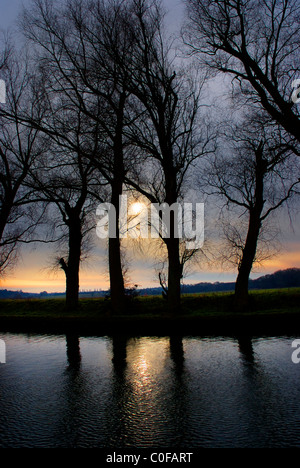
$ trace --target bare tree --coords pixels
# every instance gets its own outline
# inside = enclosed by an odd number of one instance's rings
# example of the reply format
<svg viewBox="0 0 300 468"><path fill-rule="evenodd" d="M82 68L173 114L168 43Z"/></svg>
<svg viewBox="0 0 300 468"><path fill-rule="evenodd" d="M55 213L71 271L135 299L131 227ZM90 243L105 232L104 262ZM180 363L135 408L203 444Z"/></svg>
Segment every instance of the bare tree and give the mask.
<svg viewBox="0 0 300 468"><path fill-rule="evenodd" d="M189 47L190 53L197 56L201 63L218 73L222 73L232 77L232 83L238 87L240 91L238 97L241 102L243 96L246 102L258 105L266 110L271 119L279 124L296 142L300 143L300 126L299 107L292 98L295 94L295 80L300 78L298 54L300 39L300 6L298 0L186 0L187 7L190 20L185 29L184 38Z"/></svg>
<svg viewBox="0 0 300 468"><path fill-rule="evenodd" d="M198 248L192 249L187 248L185 239L181 239L179 245L179 259L181 271L180 272L180 283L182 283L183 279L187 276L189 267L190 269L193 264L197 264L198 260L202 255L202 249ZM162 291L162 295L165 300L168 300L168 256L165 255L164 249L160 249L159 254L159 260L158 265L156 268L157 274ZM185 287L181 284L181 290Z"/></svg>
<svg viewBox="0 0 300 468"><path fill-rule="evenodd" d="M70 1L64 4L42 0L33 0L34 7L25 13L23 24L27 37L37 46L38 60L48 84L47 95L58 93L64 95L80 113L89 119L102 135L102 145L105 149L93 156L93 163L111 186L111 201L117 212L116 238L109 239L109 258L112 302L115 310L122 309L124 302L124 289L118 225L119 199L125 182L147 196L150 201L171 206L182 199L189 171L199 156L206 153L209 140L206 129L200 129L196 123L199 112L199 89L195 89L182 73L176 74L169 58L169 50L164 41L162 30L162 16L158 3L154 1L134 0L130 2L116 1L109 4L103 1L91 2L87 0ZM182 271L179 254L179 240L175 233L175 213L171 212L171 231L164 238L168 251L169 262L168 277L168 301L171 310L177 310L180 303L180 282ZM57 138L57 129L51 128L45 119L39 126L49 136ZM60 131L58 139L66 141L66 132ZM137 167L133 158L138 153L141 164ZM68 139L67 146L77 152ZM28 121L29 125L37 126L35 122Z"/></svg>
<svg viewBox="0 0 300 468"><path fill-rule="evenodd" d="M200 95L201 85L197 89L184 73L177 71L171 59L170 48L164 37L163 28L163 16L159 3L155 1L133 0L130 6L131 14L126 26L130 32L134 46L130 57L123 65L124 71L130 70L130 78L128 87L135 100L132 105L136 106L138 117L129 128L132 145L139 150L141 156L140 163L126 177L126 182L153 203L162 206L166 204L169 208L182 201L186 187L189 172L199 157L209 151L209 139L207 127L199 125ZM180 309L180 283L182 275L182 265L180 259L180 240L176 232L176 212L170 211L170 228L166 235L162 236L168 252L168 303L171 313ZM160 218L165 214L163 209L159 211ZM122 63L122 59L118 56L118 62Z"/></svg>
<svg viewBox="0 0 300 468"><path fill-rule="evenodd" d="M48 160L46 169L39 168L39 176L36 180L36 189L40 191L40 199L55 205L59 216L56 216L56 235L60 240L64 239L67 243L67 255L58 259L58 262L66 277L66 306L68 310L75 310L79 304L79 273L80 267L83 257L83 245L90 231L95 226L92 222L92 214L95 209L95 201L89 193L90 184L93 179L94 168L87 164L85 165L80 162L80 153L74 153L72 159L72 169L65 158L64 163L57 164L57 161L52 165ZM78 167L75 169L75 163Z"/></svg>
<svg viewBox="0 0 300 468"><path fill-rule="evenodd" d="M57 75L50 73L45 63L37 63L34 77L22 68L14 67L19 71L18 80L14 74L8 75L9 91L9 105L1 108L0 115L8 127L3 144L5 150L1 151L3 166L3 198L1 223L5 226L10 222L13 226L5 240L6 265L12 257L17 242L24 242L33 228L37 223L38 203L55 205L60 216L58 235L67 239L68 247L67 258L60 258L60 265L66 276L66 304L70 310L78 307L79 279L79 268L82 257L82 246L91 227L89 223L91 211L96 209L95 200L99 200L102 184L101 178L93 162L101 153L101 135L97 123L89 119L75 104L73 96L55 87ZM26 205L26 214L28 214L28 204L34 202L34 225L18 221L23 213L22 206Z"/></svg>
<svg viewBox="0 0 300 468"><path fill-rule="evenodd" d="M33 241L32 235L41 220L44 209L38 206L33 207L35 196L34 192L29 188L30 172L47 150L47 144L41 137L38 130L30 128L20 122L20 116L25 112L33 118L39 120L43 113L43 108L36 98L34 90L34 80L28 68L26 60L11 56L9 61L6 65L4 75L6 86L6 104L2 104L0 108L0 233L0 273L3 274L6 269L13 264L17 256L17 248L21 242L28 242Z"/></svg>
<svg viewBox="0 0 300 468"><path fill-rule="evenodd" d="M24 12L23 27L28 38L38 47L40 63L48 76L52 74L51 89L63 93L82 114L87 116L102 133L102 143L107 147L93 159L93 163L110 185L110 201L115 206L117 215L116 236L110 239L108 248L109 256L110 286L112 303L115 311L121 310L124 305L124 281L122 273L122 265L119 226L119 198L122 193L127 166L131 164L130 154L126 150L126 144L124 128L131 118L128 114L127 105L129 94L127 87L127 73L120 74L120 69L116 60L115 51L122 57L129 54L128 38L121 20L126 13L125 2L117 0L109 3L102 1L79 0L66 2L49 2L45 0L35 0L32 8Z"/></svg>
<svg viewBox="0 0 300 468"><path fill-rule="evenodd" d="M59 264L66 276L66 309L73 310L79 306L79 271L83 255L83 247L91 229L95 228L94 213L96 209L96 203L104 200L100 197L103 195L102 186L106 184L93 162L101 152L101 134L96 125L71 102L69 98L62 93L52 91L47 97L47 110L46 114L47 126L42 122L42 130L47 136L49 147L46 155L31 172L32 187L35 191L37 199L55 206L59 217L56 221L56 237L67 242L67 256L59 258ZM44 73L42 76L45 89L49 89ZM40 124L33 122L34 126ZM47 77L51 81L52 77Z"/></svg>
<svg viewBox="0 0 300 468"><path fill-rule="evenodd" d="M253 265L258 257L258 246L262 237L264 224L268 218L290 200L292 196L299 193L299 160L290 149L290 145L282 137L282 132L278 126L265 127L264 123L254 122L251 119L239 126L227 127L226 132L226 137L222 138L220 147L205 169L202 175L202 184L206 184L207 193L221 197L224 202L224 206L230 213L230 225L226 227L226 236L232 248L231 252L232 258L236 258L238 262L238 274L235 292L235 304L237 309L243 309L249 305L248 292L248 284ZM245 229L242 228L241 220L245 220ZM239 226L234 224L238 218Z"/></svg>

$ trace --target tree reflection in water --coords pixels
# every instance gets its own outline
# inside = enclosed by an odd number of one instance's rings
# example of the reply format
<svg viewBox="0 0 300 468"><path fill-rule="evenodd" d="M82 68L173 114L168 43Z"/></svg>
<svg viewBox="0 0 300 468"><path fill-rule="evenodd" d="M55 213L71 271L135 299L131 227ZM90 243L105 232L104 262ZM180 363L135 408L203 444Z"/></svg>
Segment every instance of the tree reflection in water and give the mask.
<svg viewBox="0 0 300 468"><path fill-rule="evenodd" d="M67 334L66 337L66 342L67 358L69 366L68 367L69 370L73 370L78 371L80 370L81 362L81 358L80 345L79 336L76 334Z"/></svg>
<svg viewBox="0 0 300 468"><path fill-rule="evenodd" d="M252 337L245 335L238 337L238 342L239 350L244 361L249 364L254 364L255 360L255 355L253 347Z"/></svg>
<svg viewBox="0 0 300 468"><path fill-rule="evenodd" d="M181 375L184 369L184 360L185 362L183 343L183 336L174 335L170 337L170 356L174 364L174 368L175 372L177 375Z"/></svg>

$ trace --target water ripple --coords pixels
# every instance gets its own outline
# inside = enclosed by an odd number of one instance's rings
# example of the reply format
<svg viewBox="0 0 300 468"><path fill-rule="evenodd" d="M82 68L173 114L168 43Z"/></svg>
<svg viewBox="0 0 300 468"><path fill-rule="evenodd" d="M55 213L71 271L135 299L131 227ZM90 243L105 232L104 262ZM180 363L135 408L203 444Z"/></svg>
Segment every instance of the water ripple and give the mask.
<svg viewBox="0 0 300 468"><path fill-rule="evenodd" d="M0 365L0 447L69 448L92 447L119 448L130 447L141 448L158 447L162 448L239 447L300 447L300 367L291 362L292 339L287 337L269 338L228 338L150 337L132 338L123 336L82 338L75 336L47 336L0 334L7 346L7 364Z"/></svg>

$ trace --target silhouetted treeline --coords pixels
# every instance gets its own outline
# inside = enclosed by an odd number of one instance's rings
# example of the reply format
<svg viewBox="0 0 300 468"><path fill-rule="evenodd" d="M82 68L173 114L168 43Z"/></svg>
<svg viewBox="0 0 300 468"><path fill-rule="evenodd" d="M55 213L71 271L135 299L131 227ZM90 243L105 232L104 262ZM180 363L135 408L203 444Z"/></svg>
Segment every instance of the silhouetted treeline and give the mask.
<svg viewBox="0 0 300 468"><path fill-rule="evenodd" d="M106 242L111 313L123 313L135 293L135 287L128 290L128 252L124 232L121 196L125 194L155 207L159 228L151 221L152 248L157 257L160 288L139 291L140 294L164 294L171 315L180 311L182 293L235 290L234 310L249 308L249 288L287 287L279 279L257 282L249 280L254 265L261 263L274 254L274 243L277 233L270 223L273 215L289 204L299 196L300 153L299 66L296 58L300 40L299 26L300 8L298 0L250 0L183 0L186 14L176 38L169 34L162 2L158 0L35 0L22 10L18 24L19 40L24 40L22 54L5 42L0 44L0 81L6 85L6 101L0 108L0 277L18 261L20 244L41 242L56 244L54 266L64 271L66 283L66 308L73 311L79 307L80 267L99 237ZM204 271L204 262L234 267L237 272L236 283L181 286L187 271L186 263L192 260ZM206 237L206 243L195 242L201 233L196 203L206 201L206 233L213 229L218 242ZM193 202L191 213L185 206L185 201ZM222 90L216 81L223 74ZM141 222L136 221L141 235L144 230ZM133 231L131 226L126 231L130 238ZM102 211L109 212L109 220L103 216Z"/></svg>
<svg viewBox="0 0 300 468"><path fill-rule="evenodd" d="M291 269L281 270L271 274L263 276L254 280L249 281L249 290L275 289L300 287L300 269L292 268ZM230 292L235 290L235 282L224 283L220 282L211 283L207 282L203 282L192 285L182 285L182 294L189 294L215 292ZM63 293L49 293L43 292L38 294L28 293L21 291L0 290L0 299L14 299L37 298L45 299L46 298L63 296ZM141 296L154 296L162 294L162 288L143 288L136 291ZM92 292L83 292L79 293L79 298L94 298L105 297L106 293L105 291L96 291Z"/></svg>
<svg viewBox="0 0 300 468"><path fill-rule="evenodd" d="M293 269L282 270L278 271L273 274L266 275L261 277L254 280L249 279L249 290L276 289L285 288L300 287L300 269L292 268ZM182 288L184 293L191 293L214 292L227 292L235 290L235 282L224 283L220 282L214 283L199 283L195 285L186 285Z"/></svg>

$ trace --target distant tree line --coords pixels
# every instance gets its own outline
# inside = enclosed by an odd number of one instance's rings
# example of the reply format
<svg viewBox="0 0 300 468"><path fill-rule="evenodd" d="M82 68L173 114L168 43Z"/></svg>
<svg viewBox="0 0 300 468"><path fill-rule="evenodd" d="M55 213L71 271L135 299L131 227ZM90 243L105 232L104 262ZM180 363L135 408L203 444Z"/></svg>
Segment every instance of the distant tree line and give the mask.
<svg viewBox="0 0 300 468"><path fill-rule="evenodd" d="M119 224L121 194L129 192L159 205L180 203L191 190L200 197L221 201L220 216L226 241L223 258L237 266L238 274L235 289L235 308L240 309L248 306L249 277L254 265L269 242L267 220L299 193L300 119L293 84L300 76L297 58L300 36L299 28L300 8L298 0L185 0L187 19L175 44L168 35L162 5L158 0L74 0L66 1L32 0L31 5L23 11L19 24L24 40L22 51L4 42L0 59L0 72L7 85L7 101L0 108L0 273L4 274L17 258L18 246L28 242L60 242L65 251L55 260L66 276L66 303L68 310L78 307L80 266L95 227L96 206L109 201L116 209L116 235L107 239L111 302L114 313L122 312L127 301L123 245ZM166 253L167 273L159 272L159 278L171 314L180 311L181 283L186 264L198 251L188 252L172 227L176 217L171 211L171 228L168 236L160 232L161 241ZM232 80L230 89L225 87L227 108L216 103L204 92L216 83L220 73Z"/></svg>
<svg viewBox="0 0 300 468"><path fill-rule="evenodd" d="M264 290L290 288L300 288L300 269L294 268L283 270L278 271L273 274L265 275L253 280L249 279L249 290ZM195 284L185 284L182 288L182 294L199 294L213 292L233 292L235 289L235 282L202 282ZM10 291L5 289L0 291L0 299L25 299L38 298L43 299L60 297L64 296L64 293L49 293L45 291L40 293L29 293L21 291ZM136 294L139 296L160 296L162 293L162 287L150 287L146 288L136 289ZM100 298L107 297L107 291L79 291L79 298Z"/></svg>

